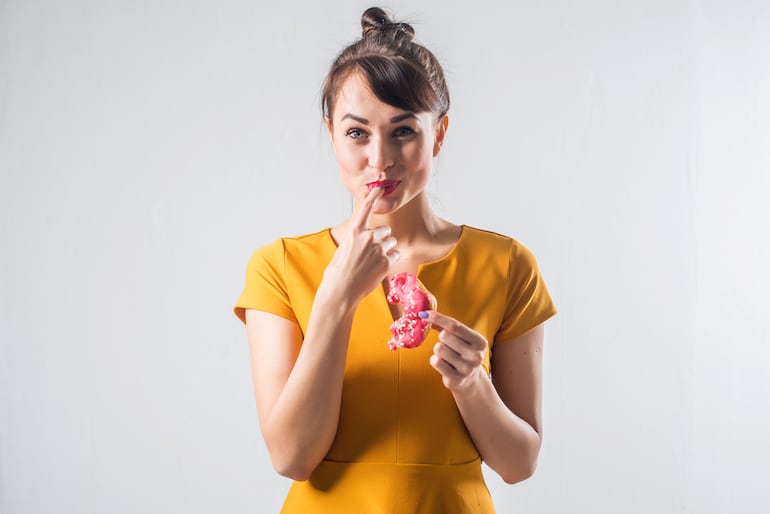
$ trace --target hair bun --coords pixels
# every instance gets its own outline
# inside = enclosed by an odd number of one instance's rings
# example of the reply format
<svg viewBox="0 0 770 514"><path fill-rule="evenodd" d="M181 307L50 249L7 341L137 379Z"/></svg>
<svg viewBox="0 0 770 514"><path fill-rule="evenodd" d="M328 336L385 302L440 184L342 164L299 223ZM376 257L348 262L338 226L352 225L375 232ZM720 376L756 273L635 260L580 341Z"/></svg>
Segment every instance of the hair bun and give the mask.
<svg viewBox="0 0 770 514"><path fill-rule="evenodd" d="M387 25L392 23L387 14L379 7L370 7L363 14L361 20L362 31L364 35L373 30L378 31Z"/></svg>
<svg viewBox="0 0 770 514"><path fill-rule="evenodd" d="M415 32L412 26L406 23L393 23L390 18L384 10L378 7L371 7L364 12L361 19L362 33L362 37L366 37L371 34L378 33L392 33L395 39L399 39L404 38L410 41L414 38Z"/></svg>

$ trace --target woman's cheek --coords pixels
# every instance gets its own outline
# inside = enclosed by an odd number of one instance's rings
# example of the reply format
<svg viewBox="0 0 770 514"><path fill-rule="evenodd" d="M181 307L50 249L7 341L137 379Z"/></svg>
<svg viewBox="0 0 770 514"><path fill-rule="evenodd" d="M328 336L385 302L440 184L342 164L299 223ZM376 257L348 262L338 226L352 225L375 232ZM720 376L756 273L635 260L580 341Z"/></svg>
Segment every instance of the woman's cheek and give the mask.
<svg viewBox="0 0 770 514"><path fill-rule="evenodd" d="M356 161L349 159L338 158L338 163L340 175L343 184L348 191L353 194L356 195L361 192L363 184L361 180L362 172Z"/></svg>

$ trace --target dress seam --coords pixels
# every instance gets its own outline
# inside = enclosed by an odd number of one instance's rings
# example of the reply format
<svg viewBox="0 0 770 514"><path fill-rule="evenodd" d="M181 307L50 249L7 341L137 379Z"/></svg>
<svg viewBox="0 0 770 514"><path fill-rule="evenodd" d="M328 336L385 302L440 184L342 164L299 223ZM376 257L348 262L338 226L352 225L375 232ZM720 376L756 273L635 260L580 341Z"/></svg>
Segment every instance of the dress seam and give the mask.
<svg viewBox="0 0 770 514"><path fill-rule="evenodd" d="M401 378L401 356L402 352L398 352L397 367L397 373L396 388L397 392L396 411L396 463L400 463L400 435L401 429L400 416L401 398L400 394Z"/></svg>

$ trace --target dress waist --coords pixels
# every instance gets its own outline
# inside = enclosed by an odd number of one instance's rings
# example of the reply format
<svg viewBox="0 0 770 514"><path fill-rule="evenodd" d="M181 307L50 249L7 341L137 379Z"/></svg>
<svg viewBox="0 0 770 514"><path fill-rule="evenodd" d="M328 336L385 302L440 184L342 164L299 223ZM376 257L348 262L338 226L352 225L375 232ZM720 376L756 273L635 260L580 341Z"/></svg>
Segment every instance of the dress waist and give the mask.
<svg viewBox="0 0 770 514"><path fill-rule="evenodd" d="M447 514L489 514L495 511L481 471L481 458L467 462L454 464L426 464L322 461L307 482L294 482L281 513L290 514L304 512L343 514L347 513L396 514L440 513Z"/></svg>

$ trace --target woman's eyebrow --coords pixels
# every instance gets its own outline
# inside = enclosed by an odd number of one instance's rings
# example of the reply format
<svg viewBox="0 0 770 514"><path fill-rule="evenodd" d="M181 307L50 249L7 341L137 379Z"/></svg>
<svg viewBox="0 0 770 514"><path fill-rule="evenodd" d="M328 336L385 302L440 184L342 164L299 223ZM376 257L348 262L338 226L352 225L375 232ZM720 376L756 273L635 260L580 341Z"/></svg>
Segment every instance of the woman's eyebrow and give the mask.
<svg viewBox="0 0 770 514"><path fill-rule="evenodd" d="M417 116L415 114L410 112L411 113L407 113L396 116L390 119L391 123L396 123L409 118L415 118L416 120Z"/></svg>
<svg viewBox="0 0 770 514"><path fill-rule="evenodd" d="M392 123L397 123L406 119L412 118L416 119L418 117L413 113L409 112L395 116L389 121ZM369 125L369 120L365 118L361 117L355 115L350 113L347 113L340 119L343 120L348 118L365 125Z"/></svg>
<svg viewBox="0 0 770 514"><path fill-rule="evenodd" d="M369 120L365 118L353 115L354 114L348 113L341 118L341 120L348 118L352 119L357 122L362 124L367 125L369 124Z"/></svg>

